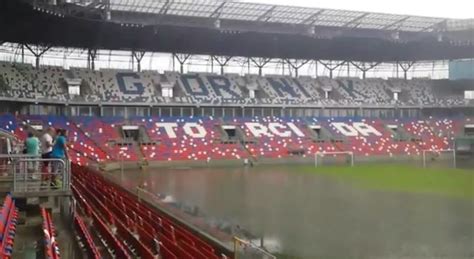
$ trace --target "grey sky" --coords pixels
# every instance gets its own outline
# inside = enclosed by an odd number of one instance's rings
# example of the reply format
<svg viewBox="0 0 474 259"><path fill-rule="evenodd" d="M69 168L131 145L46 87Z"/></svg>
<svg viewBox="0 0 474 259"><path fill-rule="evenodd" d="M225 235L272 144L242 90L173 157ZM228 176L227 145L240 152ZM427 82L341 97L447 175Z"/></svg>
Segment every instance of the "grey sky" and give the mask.
<svg viewBox="0 0 474 259"><path fill-rule="evenodd" d="M322 1L318 0L243 0L240 2L254 2L272 4L288 5L308 7L314 7L363 11L390 13L411 15L428 16L451 18L474 18L474 0L326 0Z"/></svg>

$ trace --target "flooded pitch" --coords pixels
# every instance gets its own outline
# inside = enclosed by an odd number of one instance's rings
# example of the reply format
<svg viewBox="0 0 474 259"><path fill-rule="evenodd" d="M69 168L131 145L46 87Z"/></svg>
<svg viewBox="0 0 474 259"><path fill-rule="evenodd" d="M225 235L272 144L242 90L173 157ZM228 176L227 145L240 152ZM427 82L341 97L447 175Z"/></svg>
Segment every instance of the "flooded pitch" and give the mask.
<svg viewBox="0 0 474 259"><path fill-rule="evenodd" d="M123 184L128 187L136 186L142 181L146 182L148 191L166 196L168 200L180 203L183 208L190 208L195 213L206 215L209 223L234 232L248 232L258 237L264 237L264 245L274 252L299 258L474 258L474 200L451 198L436 195L377 191L356 187L348 181L341 181L326 175L297 173L293 167L269 167L241 168L155 169L150 169L145 172L129 171L124 173ZM114 176L120 178L120 172L115 172Z"/></svg>

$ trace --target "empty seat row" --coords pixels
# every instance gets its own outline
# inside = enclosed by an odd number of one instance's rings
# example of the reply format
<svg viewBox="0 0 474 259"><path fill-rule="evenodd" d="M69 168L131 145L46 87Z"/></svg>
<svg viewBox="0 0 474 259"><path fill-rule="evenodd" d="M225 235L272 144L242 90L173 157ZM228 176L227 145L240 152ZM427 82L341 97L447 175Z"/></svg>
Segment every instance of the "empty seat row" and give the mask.
<svg viewBox="0 0 474 259"><path fill-rule="evenodd" d="M42 225L44 237L43 242L44 240L44 258L51 259L59 259L61 258L58 244L56 240L56 231L53 222L51 218L51 214L44 208L41 208L41 213L43 221Z"/></svg>
<svg viewBox="0 0 474 259"><path fill-rule="evenodd" d="M78 234L82 244L82 246L85 250L88 257L88 258L95 259L99 259L103 258L95 243L91 234L82 217L76 213L74 215L74 227Z"/></svg>
<svg viewBox="0 0 474 259"><path fill-rule="evenodd" d="M138 256L149 258L159 254L165 258L219 258L215 253L214 248L203 240L192 234L183 227L174 223L165 216L157 214L157 211L139 202L136 198L96 175L86 170L75 167L75 172L81 171L75 174L73 184L75 189L93 211L100 214L104 220L116 228L116 232L122 239L131 252ZM102 190L99 192L95 190Z"/></svg>
<svg viewBox="0 0 474 259"><path fill-rule="evenodd" d="M10 194L5 197L0 213L0 257L5 259L12 258L13 246L16 233L16 226L19 214L18 215L18 210L15 205L15 202Z"/></svg>

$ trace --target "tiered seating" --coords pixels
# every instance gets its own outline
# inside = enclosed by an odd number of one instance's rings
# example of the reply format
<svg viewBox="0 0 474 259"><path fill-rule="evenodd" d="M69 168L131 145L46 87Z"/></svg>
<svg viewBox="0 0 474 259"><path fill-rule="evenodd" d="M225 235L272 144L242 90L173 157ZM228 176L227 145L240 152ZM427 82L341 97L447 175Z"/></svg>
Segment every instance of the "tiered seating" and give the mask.
<svg viewBox="0 0 474 259"><path fill-rule="evenodd" d="M0 96L3 96L17 98L21 98L36 99L36 92L33 87L32 82L27 79L16 69L16 65L10 63L0 62L0 75L3 79L4 83L9 87L4 91L0 92Z"/></svg>
<svg viewBox="0 0 474 259"><path fill-rule="evenodd" d="M138 201L136 197L85 168L73 166L73 190L80 208L87 213L93 216L93 224L103 225L108 224L116 229L115 234L102 229L107 227L96 228L95 232L106 233L109 246L113 248L116 254L118 250L122 250L121 255L116 258L128 258L132 257L149 258L171 258L219 258L214 248L205 241L191 233L185 228L171 221L164 215L145 204Z"/></svg>
<svg viewBox="0 0 474 259"><path fill-rule="evenodd" d="M302 100L312 98L311 94L308 91L301 83L298 79L288 78L290 77L274 76L266 76L268 77L258 79L257 82L262 90L264 90L270 98L295 99L300 99Z"/></svg>
<svg viewBox="0 0 474 259"><path fill-rule="evenodd" d="M181 118L177 117L167 118L157 118L153 117L148 119L140 118L136 118L130 122L139 125L144 125L147 130L150 140L157 143L156 145L144 145L140 148L148 161L166 161L187 160L202 161L234 159L243 159L247 157L247 153L239 143L223 144L221 140L223 136L215 129L218 125L216 122L208 117L197 117ZM195 123L203 127L206 132L204 136L200 137L194 138L185 133L182 126L186 123ZM164 127L158 127L155 123L176 123L177 126L174 133L176 136L169 136Z"/></svg>
<svg viewBox="0 0 474 259"><path fill-rule="evenodd" d="M223 76L209 73L209 74L204 73L196 74L185 74L181 75L173 73L167 73L168 81L171 82L176 82L183 93L194 98L198 102L212 103L226 101L226 102L233 101L234 103L238 103L244 99L244 93L239 84L235 82L234 77Z"/></svg>
<svg viewBox="0 0 474 259"><path fill-rule="evenodd" d="M114 144L113 142L119 141L121 137L118 130L119 125L123 124L123 118L106 117L101 119L94 117L76 117L71 119L72 123L74 123L77 128L84 133L84 135L91 139L95 144L108 153L110 158L118 159L117 153L115 153Z"/></svg>
<svg viewBox="0 0 474 259"><path fill-rule="evenodd" d="M276 117L266 117L262 118L256 117L250 120L246 119L235 119L230 122L240 127L246 138L246 148L252 157L257 158L284 158L294 156L310 157L315 153L319 151L334 151L335 147L329 142L317 142L312 140L308 131L309 131L304 120L298 119L283 119ZM244 125L247 122L259 123L267 128L270 122L276 122L284 125L288 122L294 123L305 136L299 136L293 132L287 137L281 137L273 134L267 135L254 136L249 128Z"/></svg>
<svg viewBox="0 0 474 259"><path fill-rule="evenodd" d="M350 104L360 104L364 103L367 104L371 104L384 105L392 103L390 96L388 95L384 85L382 84L380 79L369 79L363 80L356 78L351 78L347 79L337 79L336 89L343 97L343 102Z"/></svg>
<svg viewBox="0 0 474 259"><path fill-rule="evenodd" d="M60 256L59 247L56 241L56 233L54 225L52 221L50 213L45 210L47 209L41 208L41 213L43 220L43 224L42 224L44 236L44 258L51 259L57 259L61 258Z"/></svg>
<svg viewBox="0 0 474 259"><path fill-rule="evenodd" d="M78 214L74 214L74 226L79 235L80 240L82 241L83 247L86 251L88 258L95 259L100 259L103 257L102 256L94 242L94 241L90 232L83 220Z"/></svg>
<svg viewBox="0 0 474 259"><path fill-rule="evenodd" d="M393 120L366 119L358 117L293 119L274 117L229 119L216 119L209 117L139 117L128 120L126 124L143 126L149 140L142 143L122 143L117 127L126 122L121 118L103 118L77 117L70 121L63 117L45 116L22 116L24 123L41 122L45 128L49 125L60 128L66 128L69 132L70 154L72 161L83 165L92 163L119 160L137 162L143 157L146 161L198 161L225 160L242 160L250 157L258 158L310 157L317 152L351 151L360 156L381 155L418 155L424 150L452 149L454 137L462 134L465 122L464 118L452 119L438 119L428 118L424 120L413 119ZM344 123L351 124L356 122L373 127L379 134L347 136L335 127L332 123ZM0 128L13 133L23 139L25 135L14 116L7 114L0 116ZM289 135L267 134L256 136L250 131L247 123L256 123L266 128L272 123L280 123L275 130L283 132L291 131ZM234 125L243 135L234 140L227 141L222 125ZM329 132L329 139L316 139L310 127L315 125L322 127ZM398 133L393 132L386 125L398 126ZM288 123L292 123L301 134L297 134L294 129L288 128Z"/></svg>
<svg viewBox="0 0 474 259"><path fill-rule="evenodd" d="M392 85L398 88L402 89L402 91L408 92L409 99L408 100L408 104L417 105L423 105L436 104L436 100L432 90L431 85L429 80L412 80L408 81L399 79L400 80L391 80Z"/></svg>
<svg viewBox="0 0 474 259"><path fill-rule="evenodd" d="M71 156L70 158L72 162L83 164L87 164L91 161L97 162L101 162L113 159L108 153L103 150L98 146L78 128L72 123L64 117L58 116L23 116L22 118L25 123L38 122L42 123L45 128L49 126L53 126L55 128L62 128L68 130L68 143L71 150L70 154Z"/></svg>
<svg viewBox="0 0 474 259"><path fill-rule="evenodd" d="M223 76L209 73L197 73L181 74L174 72L167 72L160 74L155 71L138 72L118 70L105 70L95 71L82 68L73 68L66 70L60 67L42 67L37 69L27 64L15 64L0 62L0 96L17 98L40 99L48 99L64 101L74 97L68 95L65 82L66 78L83 79L81 88L83 92L80 100L99 102L160 103L202 103L219 104L226 103L238 105L243 104L287 104L300 105L305 104L328 105L352 105L365 104L385 106L397 104L404 105L432 105L447 106L472 104L473 101L465 100L463 94L465 89L472 90L472 83L443 80L415 79L411 80L393 79L385 80L374 78L370 79L348 78L331 79L322 77L316 79L309 77L294 78L286 76L269 75L265 76L228 74ZM164 82L176 86L173 97L161 97L160 86ZM257 98L249 98L248 85L255 85L258 89ZM325 100L322 87L329 87L333 89L329 100ZM391 95L391 89L396 89L400 91L399 101L395 103Z"/></svg>
<svg viewBox="0 0 474 259"><path fill-rule="evenodd" d="M93 227L91 233L95 234L105 248L107 253L111 254L111 257L128 259L132 257L129 250L125 249L125 243L121 240L118 239L109 227L102 216L96 212L96 208L91 205L90 204L96 200L87 201L85 196L79 192L80 187L77 183L73 182L72 189L74 197L77 202L77 208L83 212L85 216L91 217ZM74 169L74 173L78 173L78 169ZM73 168L80 168L78 167L73 165ZM72 177L73 181L75 181L75 177ZM104 216L109 216L109 214L105 214Z"/></svg>
<svg viewBox="0 0 474 259"><path fill-rule="evenodd" d="M449 141L447 136L438 136L434 134L433 130L429 124L423 120L417 121L410 121L403 124L402 125L408 133L409 133L420 138L421 142L419 143L422 150L441 150L450 149L449 145L450 141Z"/></svg>
<svg viewBox="0 0 474 259"><path fill-rule="evenodd" d="M322 119L316 118L311 118L311 125L318 125L329 131L333 139L337 140L339 142L335 146L336 148L332 150L329 150L330 152L349 151L353 152L356 155L363 155L372 154L374 155L384 153L385 149L383 145L387 136L378 137L374 136L367 136L367 137L359 135L360 136L350 137L346 136L341 132L336 129L331 123L336 123L341 122L350 124L354 122L365 122L382 132L380 128L376 126L374 122L372 123L362 120L358 118L351 119L333 118ZM383 147L379 147L380 144Z"/></svg>
<svg viewBox="0 0 474 259"><path fill-rule="evenodd" d="M16 136L20 139L24 139L26 138L26 134L22 126L17 123L17 120L14 115L10 114L0 114L0 129L4 130Z"/></svg>
<svg viewBox="0 0 474 259"><path fill-rule="evenodd" d="M45 66L38 69L31 69L27 68L22 70L22 74L32 79L33 85L38 89L37 94L37 98L49 99L63 101L67 100L67 90L65 82L65 70L61 67L51 67Z"/></svg>
<svg viewBox="0 0 474 259"><path fill-rule="evenodd" d="M76 78L82 78L92 90L93 95L97 96L99 100L113 102L125 102L150 103L155 101L154 96L156 96L155 87L154 88L155 82L159 82L159 78L149 72L145 74L128 71L104 70L98 71L94 71L83 69L75 69L71 70Z"/></svg>
<svg viewBox="0 0 474 259"><path fill-rule="evenodd" d="M324 92L321 88L321 85L318 84L317 81L310 77L301 77L297 79L293 79L298 81L305 89L312 99L323 99L324 97Z"/></svg>
<svg viewBox="0 0 474 259"><path fill-rule="evenodd" d="M16 232L16 226L18 218L18 211L15 205L15 202L10 194L8 194L5 199L2 207L0 213L0 254L1 258L10 259L12 255L14 240Z"/></svg>
<svg viewBox="0 0 474 259"><path fill-rule="evenodd" d="M323 119L313 118L312 120L327 129L328 129L333 138L342 141L342 143L338 144L338 151L351 151L358 156L381 155L389 155L387 156L408 154L409 155L415 155L420 153L420 148L418 144L410 140L404 141L395 141L392 134L386 127L387 121L377 120L368 120L360 118L355 118L351 119L347 118L333 118ZM356 136L346 136L333 125L334 122L341 122L349 124L356 122L362 122L372 127L377 130L380 136L373 134L366 136L359 134ZM387 124L399 125L398 121L394 121Z"/></svg>

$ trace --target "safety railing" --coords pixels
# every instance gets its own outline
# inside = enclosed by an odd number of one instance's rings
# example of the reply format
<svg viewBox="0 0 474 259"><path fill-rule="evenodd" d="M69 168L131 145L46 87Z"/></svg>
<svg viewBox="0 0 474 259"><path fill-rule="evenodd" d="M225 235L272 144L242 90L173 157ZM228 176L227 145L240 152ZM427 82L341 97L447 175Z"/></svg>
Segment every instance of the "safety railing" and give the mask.
<svg viewBox="0 0 474 259"><path fill-rule="evenodd" d="M7 161L2 168L3 172L3 176L8 176L13 178L13 184L12 193L15 197L46 196L70 195L70 174L71 170L70 161L63 159L52 158L44 159L36 156L22 155L0 155L0 161Z"/></svg>
<svg viewBox="0 0 474 259"><path fill-rule="evenodd" d="M13 177L13 173L14 171L13 169L14 161L18 159L31 158L40 158L40 155L36 156L21 154L0 154L0 177L4 178Z"/></svg>
<svg viewBox="0 0 474 259"><path fill-rule="evenodd" d="M276 256L273 255L261 247L249 241L236 237L234 237L234 259L276 259Z"/></svg>

